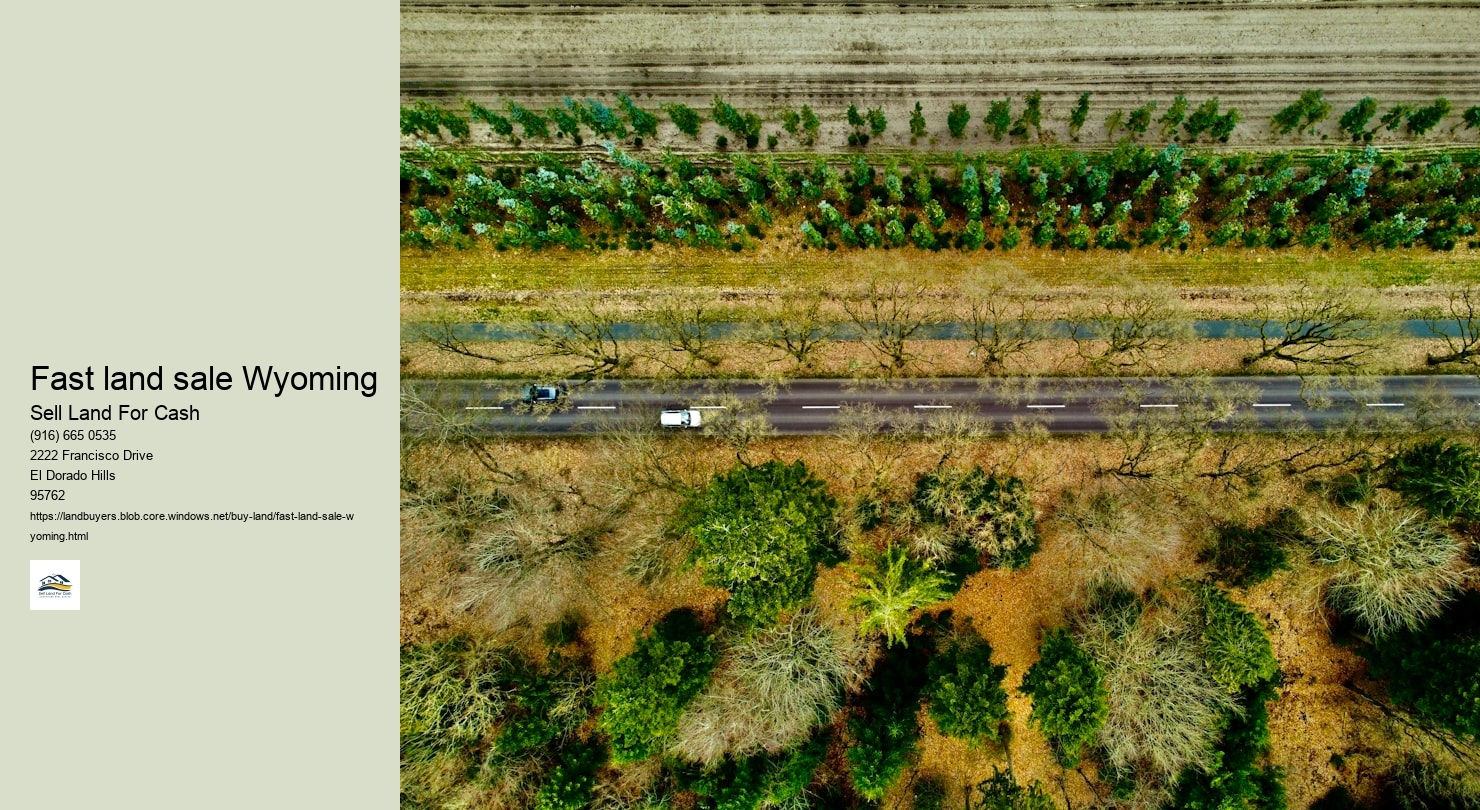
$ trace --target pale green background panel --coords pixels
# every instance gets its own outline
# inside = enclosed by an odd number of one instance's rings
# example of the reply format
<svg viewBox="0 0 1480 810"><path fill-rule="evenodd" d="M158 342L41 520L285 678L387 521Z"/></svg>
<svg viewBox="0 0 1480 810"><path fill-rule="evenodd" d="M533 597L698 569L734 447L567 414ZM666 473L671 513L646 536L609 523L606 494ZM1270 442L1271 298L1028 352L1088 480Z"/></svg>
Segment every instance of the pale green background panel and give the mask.
<svg viewBox="0 0 1480 810"><path fill-rule="evenodd" d="M5 75L3 237L5 360L0 367L0 519L0 612L6 643L5 806L278 808L390 808L397 802L397 305L396 210L397 6L389 2L87 2L7 4L0 16L0 53ZM151 465L112 464L117 481L78 487L67 508L94 511L355 511L351 524L133 523L89 526L88 543L28 543L31 403L196 405L204 421L176 425L115 423L121 446L155 452ZM261 364L302 370L351 369L378 373L378 394L289 392L280 399L238 386L228 393L31 394L30 365L187 370ZM84 609L31 613L25 583L30 559L82 559Z"/></svg>

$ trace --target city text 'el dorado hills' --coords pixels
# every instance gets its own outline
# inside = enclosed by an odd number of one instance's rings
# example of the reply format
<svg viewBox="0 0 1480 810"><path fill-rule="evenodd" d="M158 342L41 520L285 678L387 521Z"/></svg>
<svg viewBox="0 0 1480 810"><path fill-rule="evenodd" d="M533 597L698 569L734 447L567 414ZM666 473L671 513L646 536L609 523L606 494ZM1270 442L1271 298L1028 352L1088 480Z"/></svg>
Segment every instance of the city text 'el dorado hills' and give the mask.
<svg viewBox="0 0 1480 810"><path fill-rule="evenodd" d="M357 391L364 397L373 397L377 389L376 372L347 371L338 366L332 371L279 371L273 366L244 366L240 368L248 390L272 391L274 397L280 397L287 391ZM150 371L113 369L105 364L101 375L96 375L91 365L80 371L53 370L47 365L32 365L32 391L43 385L53 391L160 391L165 389L166 375L162 365ZM213 365L202 371L178 371L173 374L171 388L180 391L225 391L231 389L235 381L229 371L217 370ZM101 388L96 387L95 375L101 378Z"/></svg>

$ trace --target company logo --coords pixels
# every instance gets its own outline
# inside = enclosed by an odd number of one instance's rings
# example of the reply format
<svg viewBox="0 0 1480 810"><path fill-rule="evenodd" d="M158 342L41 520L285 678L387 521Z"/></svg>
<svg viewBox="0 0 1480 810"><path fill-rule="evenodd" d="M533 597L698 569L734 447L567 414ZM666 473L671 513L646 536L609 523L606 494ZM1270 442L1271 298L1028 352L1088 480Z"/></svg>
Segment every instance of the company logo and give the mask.
<svg viewBox="0 0 1480 810"><path fill-rule="evenodd" d="M30 560L30 575L28 579L30 610L54 610L71 611L80 610L83 595L81 585L80 560Z"/></svg>
<svg viewBox="0 0 1480 810"><path fill-rule="evenodd" d="M53 592L53 595L61 595L70 596L71 588L70 580L60 574L52 574L41 579L38 591L44 595L48 592Z"/></svg>

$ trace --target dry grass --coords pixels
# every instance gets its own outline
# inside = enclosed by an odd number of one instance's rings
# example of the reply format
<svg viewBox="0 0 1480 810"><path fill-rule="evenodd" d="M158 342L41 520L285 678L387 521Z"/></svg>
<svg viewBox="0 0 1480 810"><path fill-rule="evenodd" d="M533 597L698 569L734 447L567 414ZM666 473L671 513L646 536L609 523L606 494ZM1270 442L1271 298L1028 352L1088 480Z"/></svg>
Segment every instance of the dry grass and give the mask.
<svg viewBox="0 0 1480 810"><path fill-rule="evenodd" d="M794 286L834 289L847 284L865 284L875 277L956 289L974 273L1015 274L1048 287L1107 288L1124 279L1189 288L1250 287L1329 282L1381 286L1456 283L1480 280L1480 254L1467 248L1444 254L1422 249L1375 252L1343 249L1323 252L1300 249L1264 250L1203 250L1183 254L1144 249L1123 253L1071 253L1020 247L1017 251L968 254L903 248L886 251L805 251L792 244L763 242L757 251L738 254L661 246L649 252L498 251L485 245L461 251L402 250L400 262L402 293L459 292L483 295L555 290L760 289Z"/></svg>

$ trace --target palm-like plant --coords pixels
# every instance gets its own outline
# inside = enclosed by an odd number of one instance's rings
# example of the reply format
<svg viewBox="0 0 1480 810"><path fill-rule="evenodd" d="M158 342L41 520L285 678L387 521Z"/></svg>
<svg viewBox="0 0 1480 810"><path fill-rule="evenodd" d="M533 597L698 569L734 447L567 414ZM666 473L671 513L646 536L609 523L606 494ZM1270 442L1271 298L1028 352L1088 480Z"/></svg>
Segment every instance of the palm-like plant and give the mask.
<svg viewBox="0 0 1480 810"><path fill-rule="evenodd" d="M911 557L902 545L892 545L879 554L870 556L867 566L850 566L859 576L860 591L850 602L850 607L865 612L860 628L863 633L882 632L889 646L905 643L905 635L912 613L916 610L942 601L950 596L947 577L930 564Z"/></svg>

